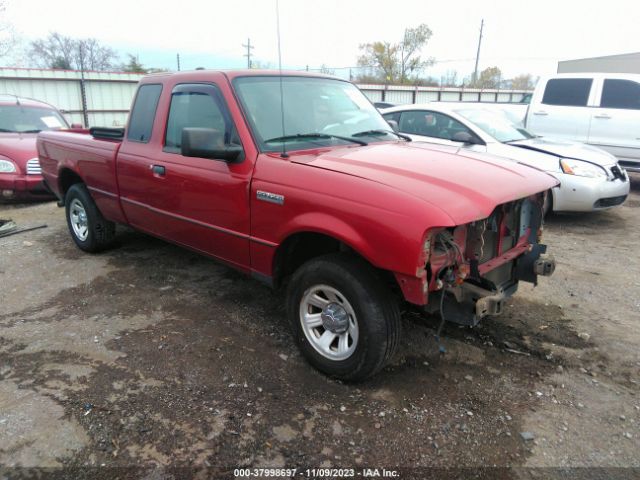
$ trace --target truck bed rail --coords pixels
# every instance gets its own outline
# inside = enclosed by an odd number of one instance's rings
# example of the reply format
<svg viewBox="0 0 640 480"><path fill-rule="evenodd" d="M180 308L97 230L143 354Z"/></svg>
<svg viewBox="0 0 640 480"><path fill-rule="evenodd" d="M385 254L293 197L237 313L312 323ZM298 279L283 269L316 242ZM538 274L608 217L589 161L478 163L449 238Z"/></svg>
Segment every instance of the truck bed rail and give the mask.
<svg viewBox="0 0 640 480"><path fill-rule="evenodd" d="M103 139L118 140L122 140L124 137L124 128L95 127L89 128L89 133L95 138Z"/></svg>

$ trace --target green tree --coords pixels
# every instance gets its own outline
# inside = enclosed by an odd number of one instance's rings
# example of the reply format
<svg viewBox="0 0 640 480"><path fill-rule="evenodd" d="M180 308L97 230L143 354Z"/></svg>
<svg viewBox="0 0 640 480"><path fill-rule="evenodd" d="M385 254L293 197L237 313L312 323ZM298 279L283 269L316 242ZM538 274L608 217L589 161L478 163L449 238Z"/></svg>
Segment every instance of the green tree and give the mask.
<svg viewBox="0 0 640 480"><path fill-rule="evenodd" d="M252 60L251 63L251 69L272 69L273 67L271 63L269 62L265 62L258 60Z"/></svg>
<svg viewBox="0 0 640 480"><path fill-rule="evenodd" d="M122 65L122 71L132 73L149 73L149 69L145 68L139 61L137 56L131 54L127 54L129 59L128 63Z"/></svg>
<svg viewBox="0 0 640 480"><path fill-rule="evenodd" d="M470 85L474 88L493 89L499 88L501 80L502 74L501 70L495 66L493 67L489 67L482 71L479 76L477 80Z"/></svg>
<svg viewBox="0 0 640 480"><path fill-rule="evenodd" d="M535 87L535 82L531 74L522 74L515 77L511 80L511 88L515 90L531 90Z"/></svg>
<svg viewBox="0 0 640 480"><path fill-rule="evenodd" d="M421 70L433 64L434 60L430 58L424 59L419 55L432 36L432 32L426 24L422 24L417 27L406 29L402 41L395 43L384 41L378 41L360 45L361 54L358 60L358 66L375 69L378 73L378 80L387 83L398 83L402 84L411 82L413 77Z"/></svg>
<svg viewBox="0 0 640 480"><path fill-rule="evenodd" d="M405 30L403 41L399 44L400 63L400 82L405 83L409 78L409 76L424 68L431 66L435 61L431 58L423 60L419 55L420 51L424 48L432 36L432 32L426 24L422 24L415 28L410 28Z"/></svg>
<svg viewBox="0 0 640 480"><path fill-rule="evenodd" d="M73 68L72 67L68 60L63 57L58 57L54 59L50 65L50 68L55 69L66 70L70 70Z"/></svg>

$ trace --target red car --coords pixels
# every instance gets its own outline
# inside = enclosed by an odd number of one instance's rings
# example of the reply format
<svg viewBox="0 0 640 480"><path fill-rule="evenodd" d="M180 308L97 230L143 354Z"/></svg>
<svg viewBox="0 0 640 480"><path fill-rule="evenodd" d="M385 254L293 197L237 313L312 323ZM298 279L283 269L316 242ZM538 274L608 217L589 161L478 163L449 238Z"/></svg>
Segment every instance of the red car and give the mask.
<svg viewBox="0 0 640 480"><path fill-rule="evenodd" d="M46 182L64 204L70 234L79 249L94 253L107 247L114 237L116 223L128 225L217 259L275 287L288 285L287 308L295 339L306 358L321 371L344 380L361 380L379 371L397 348L401 325L399 307L404 300L457 323L474 324L487 314L499 314L504 300L515 292L520 281L536 282L537 276L552 274L554 262L541 256L547 248L541 242L544 193L558 184L555 178L531 167L479 153L418 143L396 133L355 85L337 78L301 73L251 72L187 72L146 76L140 84L126 129L93 129L89 132L42 132L38 137L38 152Z"/></svg>
<svg viewBox="0 0 640 480"><path fill-rule="evenodd" d="M68 128L67 122L56 108L44 102L8 95L0 95L0 199L9 200L51 199L55 197L44 186L36 149L36 137L39 132L45 130Z"/></svg>

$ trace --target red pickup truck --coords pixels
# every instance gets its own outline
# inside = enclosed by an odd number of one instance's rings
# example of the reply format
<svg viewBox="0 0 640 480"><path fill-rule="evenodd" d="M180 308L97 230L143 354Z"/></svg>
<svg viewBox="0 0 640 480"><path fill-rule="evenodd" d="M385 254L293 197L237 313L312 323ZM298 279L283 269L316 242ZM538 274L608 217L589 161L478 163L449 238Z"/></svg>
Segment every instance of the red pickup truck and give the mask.
<svg viewBox="0 0 640 480"><path fill-rule="evenodd" d="M65 206L70 234L79 248L92 253L106 248L115 235L115 223L125 224L222 261L276 287L287 286L287 307L295 338L306 358L320 371L345 380L361 380L379 371L395 352L400 334L400 300L409 302L457 323L474 324L485 315L499 313L504 299L514 293L520 280L535 282L538 274L550 275L555 263L542 255L546 247L540 243L544 194L558 183L554 178L533 168L483 154L412 142L396 133L361 92L350 82L319 75L258 71L194 72L149 75L140 82L126 129L94 129L84 132L42 132L36 142L45 182Z"/></svg>

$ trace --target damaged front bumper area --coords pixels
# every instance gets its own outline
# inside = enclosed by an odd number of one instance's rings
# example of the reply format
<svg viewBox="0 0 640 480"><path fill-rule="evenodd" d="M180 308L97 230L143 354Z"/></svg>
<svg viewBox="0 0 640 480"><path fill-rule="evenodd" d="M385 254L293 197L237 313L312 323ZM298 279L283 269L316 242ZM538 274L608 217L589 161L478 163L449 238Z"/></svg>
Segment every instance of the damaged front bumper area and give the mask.
<svg viewBox="0 0 640 480"><path fill-rule="evenodd" d="M429 313L439 312L448 321L464 325L476 325L484 316L501 314L505 300L516 292L520 281L536 284L538 276L549 276L555 271L555 259L546 255L546 245L540 243L542 228L542 208L543 194L525 199L498 206L488 218L465 225L436 232L433 237L433 246L427 267L430 274L429 298L425 308Z"/></svg>

